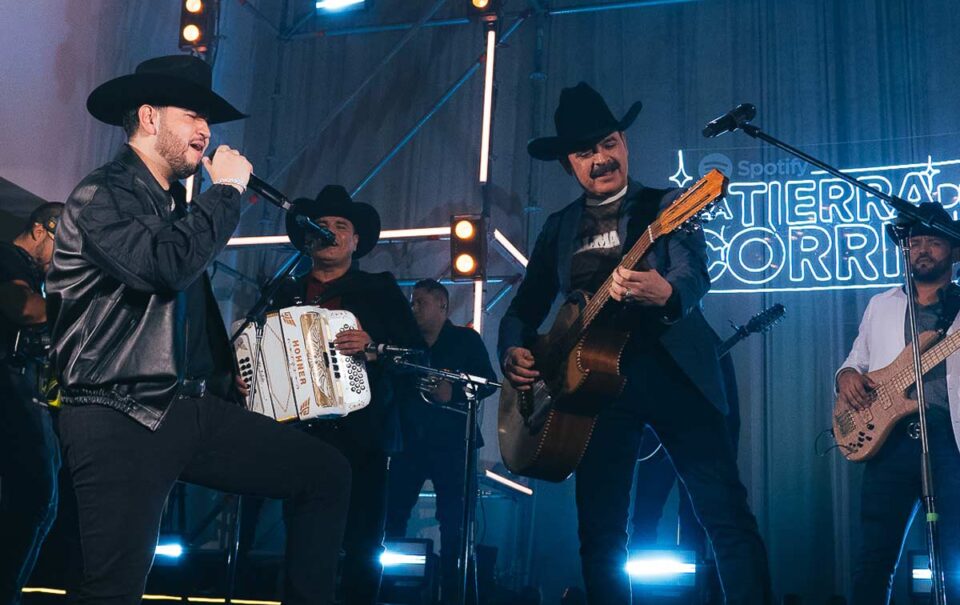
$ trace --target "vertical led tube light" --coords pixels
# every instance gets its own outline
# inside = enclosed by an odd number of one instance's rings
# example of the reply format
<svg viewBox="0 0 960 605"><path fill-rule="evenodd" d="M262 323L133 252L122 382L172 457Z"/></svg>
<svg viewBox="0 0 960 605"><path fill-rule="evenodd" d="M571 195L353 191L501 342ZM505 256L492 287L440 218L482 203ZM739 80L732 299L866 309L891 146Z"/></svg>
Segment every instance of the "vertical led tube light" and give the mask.
<svg viewBox="0 0 960 605"><path fill-rule="evenodd" d="M483 108L481 140L479 180L481 184L486 184L488 179L490 146L490 135L492 112L495 55L496 47L496 30L491 26L487 31L487 47L486 51Z"/></svg>

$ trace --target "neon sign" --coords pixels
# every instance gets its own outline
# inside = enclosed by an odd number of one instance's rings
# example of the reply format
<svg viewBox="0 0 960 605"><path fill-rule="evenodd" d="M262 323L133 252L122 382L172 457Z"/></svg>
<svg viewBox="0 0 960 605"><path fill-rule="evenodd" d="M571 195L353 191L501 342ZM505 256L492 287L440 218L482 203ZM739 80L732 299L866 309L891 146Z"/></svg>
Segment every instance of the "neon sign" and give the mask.
<svg viewBox="0 0 960 605"><path fill-rule="evenodd" d="M714 293L734 293L756 291L800 291L891 287L900 284L900 259L898 249L883 229L895 214L880 198L796 160L783 160L765 163L742 161L735 163L723 154L711 153L700 161L699 174L716 166L731 177L727 195L704 228L708 251L708 265ZM861 168L845 170L882 192L893 193L915 204L933 199L940 200L955 219L960 206L960 160L936 161L929 157L925 163ZM670 180L679 187L690 183L681 150L678 154L679 167Z"/></svg>

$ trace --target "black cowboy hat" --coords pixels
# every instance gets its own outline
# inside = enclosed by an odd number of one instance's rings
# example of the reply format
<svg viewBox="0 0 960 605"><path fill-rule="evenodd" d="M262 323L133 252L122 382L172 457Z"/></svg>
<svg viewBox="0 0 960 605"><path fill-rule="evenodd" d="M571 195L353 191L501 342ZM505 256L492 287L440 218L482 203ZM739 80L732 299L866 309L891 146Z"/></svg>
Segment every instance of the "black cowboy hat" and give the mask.
<svg viewBox="0 0 960 605"><path fill-rule="evenodd" d="M292 244L298 249L303 249L307 239L307 228L299 224L296 219L298 214L313 219L326 216L334 216L346 218L353 224L354 230L359 237L357 248L352 256L357 259L369 253L378 242L381 226L379 215L374 207L366 203L354 202L346 190L340 185L326 185L315 199L301 198L294 200L293 207L286 217L286 228Z"/></svg>
<svg viewBox="0 0 960 605"><path fill-rule="evenodd" d="M897 241L893 227L904 225L909 226L910 237L914 237L927 235L940 237L949 240L954 248L960 246L960 240L949 237L924 223L936 219L951 224L956 228L960 229L960 221L955 221L939 202L922 202L917 207L918 212L925 218L921 222L902 215L897 217L893 223L887 226L886 233L892 240Z"/></svg>
<svg viewBox="0 0 960 605"><path fill-rule="evenodd" d="M620 120L616 119L600 94L586 83L582 82L571 88L564 88L561 92L559 104L554 115L557 136L537 138L529 141L527 148L530 155L536 159L548 161L555 160L575 151L589 147L613 132L625 130L632 124L643 106L641 102L635 102Z"/></svg>
<svg viewBox="0 0 960 605"><path fill-rule="evenodd" d="M173 55L154 58L140 63L133 74L118 77L98 86L87 98L87 110L97 119L110 125L121 125L123 114L129 110L143 104L162 106L173 106L196 111L205 116L210 125L248 117L212 91L212 69L205 61L190 55Z"/></svg>

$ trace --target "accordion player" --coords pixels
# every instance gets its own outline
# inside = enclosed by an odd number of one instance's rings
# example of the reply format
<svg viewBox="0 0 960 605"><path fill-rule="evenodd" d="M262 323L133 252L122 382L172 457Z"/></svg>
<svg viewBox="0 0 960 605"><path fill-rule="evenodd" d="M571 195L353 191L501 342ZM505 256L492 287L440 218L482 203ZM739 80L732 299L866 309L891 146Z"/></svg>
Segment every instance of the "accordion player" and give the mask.
<svg viewBox="0 0 960 605"><path fill-rule="evenodd" d="M255 364L256 326L249 324L235 343L235 352L241 376L251 387L245 403L248 409L283 422L300 421L342 417L365 407L371 402L371 390L363 357L342 355L333 345L334 338L340 331L358 328L357 319L350 311L332 310L310 305L282 308L267 315L260 347L259 364ZM257 373L254 389L254 366Z"/></svg>

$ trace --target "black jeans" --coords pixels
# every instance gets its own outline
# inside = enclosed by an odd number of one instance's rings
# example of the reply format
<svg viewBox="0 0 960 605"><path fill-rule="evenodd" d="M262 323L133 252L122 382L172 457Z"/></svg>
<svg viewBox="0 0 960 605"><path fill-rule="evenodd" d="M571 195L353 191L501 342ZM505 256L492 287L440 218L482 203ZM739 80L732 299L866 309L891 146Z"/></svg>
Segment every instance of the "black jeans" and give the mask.
<svg viewBox="0 0 960 605"><path fill-rule="evenodd" d="M901 420L877 455L865 463L861 495L861 544L855 564L852 603L856 605L881 605L889 602L891 587L905 537L920 505L921 487L920 442L907 436L907 428L914 417ZM960 602L960 457L948 413L944 410L934 409L928 413L929 440L937 511L941 553L945 575L947 600L951 603Z"/></svg>
<svg viewBox="0 0 960 605"><path fill-rule="evenodd" d="M320 422L310 427L307 432L337 449L349 462L353 478L343 544L344 557L341 570L340 589L342 602L347 605L375 605L378 595L382 572L380 557L383 551L384 528L386 512L387 456L379 447L359 443L347 432L340 429L338 421L330 422Z"/></svg>
<svg viewBox="0 0 960 605"><path fill-rule="evenodd" d="M439 450L425 446L413 446L391 459L389 478L388 505L386 532L387 537L403 538L406 534L407 525L412 509L416 505L420 491L427 478L431 479L436 495L436 518L439 523L441 542L440 546L441 566L441 602L454 603L458 594L458 559L460 543L460 527L463 509L464 469L464 449Z"/></svg>
<svg viewBox="0 0 960 605"><path fill-rule="evenodd" d="M677 475L668 455L661 449L649 459L639 462L636 475L636 483L644 489L636 489L635 494L630 543L631 548L653 548L657 542L656 530L663 513L663 508L676 481ZM693 511L686 488L682 483L678 486L679 496L678 519L674 538L680 547L696 551L701 556L706 554L706 535ZM729 410L725 420L735 458L739 442L740 424L739 395L731 356L727 355L720 359L725 391ZM643 433L642 450L649 453L660 442L653 430L648 427Z"/></svg>
<svg viewBox="0 0 960 605"><path fill-rule="evenodd" d="M53 430L49 411L33 400L36 390L36 379L32 371L23 372L0 364L0 546L0 605L20 603L21 589L29 579L44 539L55 519L57 507L57 480L60 463L59 449Z"/></svg>
<svg viewBox="0 0 960 605"><path fill-rule="evenodd" d="M710 404L659 345L642 349L630 344L621 365L628 380L624 393L600 413L589 445L575 476L583 573L590 605L630 603L630 585L624 567L627 557L627 521L630 489L643 426L648 423L656 432L689 493L694 510L713 546L727 604L758 605L772 602L766 552L754 518L747 503L746 491L740 480L724 416Z"/></svg>
<svg viewBox="0 0 960 605"><path fill-rule="evenodd" d="M63 408L58 421L64 457L72 477L78 508L82 570L80 584L69 591L75 603L139 603L153 558L165 499L177 479L223 491L288 500L290 506L285 517L287 532L286 553L285 604L331 603L350 487L350 474L346 461L335 449L275 421L209 395L199 399L190 398L174 400L161 426L153 433L115 409L95 405Z"/></svg>

